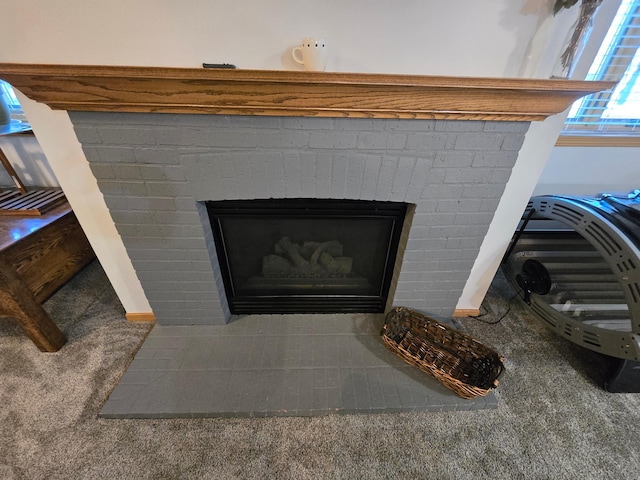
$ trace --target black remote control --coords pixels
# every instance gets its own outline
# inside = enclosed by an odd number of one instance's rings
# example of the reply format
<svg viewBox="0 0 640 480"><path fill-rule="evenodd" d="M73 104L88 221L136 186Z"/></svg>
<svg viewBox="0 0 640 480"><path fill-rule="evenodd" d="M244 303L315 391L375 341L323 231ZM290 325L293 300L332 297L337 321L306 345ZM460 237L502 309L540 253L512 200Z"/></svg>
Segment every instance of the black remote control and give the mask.
<svg viewBox="0 0 640 480"><path fill-rule="evenodd" d="M208 68L229 69L236 69L235 65L225 63L221 64L203 63L203 68Z"/></svg>

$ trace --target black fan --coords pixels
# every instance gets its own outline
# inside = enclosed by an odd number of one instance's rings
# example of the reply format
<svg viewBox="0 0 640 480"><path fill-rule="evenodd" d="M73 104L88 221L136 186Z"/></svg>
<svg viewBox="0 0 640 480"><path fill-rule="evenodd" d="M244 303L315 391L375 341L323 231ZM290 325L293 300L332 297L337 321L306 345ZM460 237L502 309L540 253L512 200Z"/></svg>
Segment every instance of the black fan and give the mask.
<svg viewBox="0 0 640 480"><path fill-rule="evenodd" d="M536 260L528 259L523 264L521 273L516 275L516 280L518 284L522 289L524 293L524 301L529 305L531 305L531 294L535 293L539 295L546 295L550 291L552 283L549 273L543 264Z"/></svg>

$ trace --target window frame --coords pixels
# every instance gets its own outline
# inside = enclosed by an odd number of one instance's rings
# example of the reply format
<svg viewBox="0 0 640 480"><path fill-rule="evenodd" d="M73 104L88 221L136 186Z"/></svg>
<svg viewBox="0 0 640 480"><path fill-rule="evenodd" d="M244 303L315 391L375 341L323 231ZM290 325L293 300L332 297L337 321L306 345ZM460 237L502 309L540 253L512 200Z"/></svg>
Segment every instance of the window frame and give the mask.
<svg viewBox="0 0 640 480"><path fill-rule="evenodd" d="M601 146L640 146L640 117L628 119L617 118L603 119L602 114L606 112L606 106L619 93L619 85L612 89L587 96L577 101L571 109L556 144L560 146ZM619 81L628 75L629 66L640 59L640 0L630 0L621 3L615 16L621 20L612 22L587 75L586 80L612 80ZM632 54L615 55L623 48L636 48ZM625 46L624 40L632 39L630 46ZM631 72L630 76L635 76L638 72ZM635 85L640 86L640 81L636 80ZM633 29L639 32L631 35ZM615 72L622 69L623 73Z"/></svg>

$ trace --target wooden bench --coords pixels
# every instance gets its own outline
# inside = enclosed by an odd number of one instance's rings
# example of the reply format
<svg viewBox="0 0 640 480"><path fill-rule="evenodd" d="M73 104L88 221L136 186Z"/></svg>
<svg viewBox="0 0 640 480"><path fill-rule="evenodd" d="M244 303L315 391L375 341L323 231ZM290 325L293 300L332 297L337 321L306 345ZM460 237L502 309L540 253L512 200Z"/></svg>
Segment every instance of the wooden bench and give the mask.
<svg viewBox="0 0 640 480"><path fill-rule="evenodd" d="M66 342L66 338L42 306L45 301L81 269L96 257L71 208L66 201L40 216L32 217L5 216L0 218L0 316L8 316L19 322L25 333L41 351L54 352L60 349Z"/></svg>

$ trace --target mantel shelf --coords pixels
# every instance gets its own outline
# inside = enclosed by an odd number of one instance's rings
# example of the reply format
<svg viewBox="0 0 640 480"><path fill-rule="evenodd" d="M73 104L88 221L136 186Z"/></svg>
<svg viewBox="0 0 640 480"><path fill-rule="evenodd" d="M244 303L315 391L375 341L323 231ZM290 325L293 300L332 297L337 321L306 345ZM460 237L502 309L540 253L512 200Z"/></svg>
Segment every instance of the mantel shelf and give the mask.
<svg viewBox="0 0 640 480"><path fill-rule="evenodd" d="M516 79L315 72L142 67L17 64L0 64L0 78L10 83L28 97L58 110L81 111L187 113L246 115L431 119L536 121L561 112L582 96L612 87L614 82L592 82L563 80Z"/></svg>

